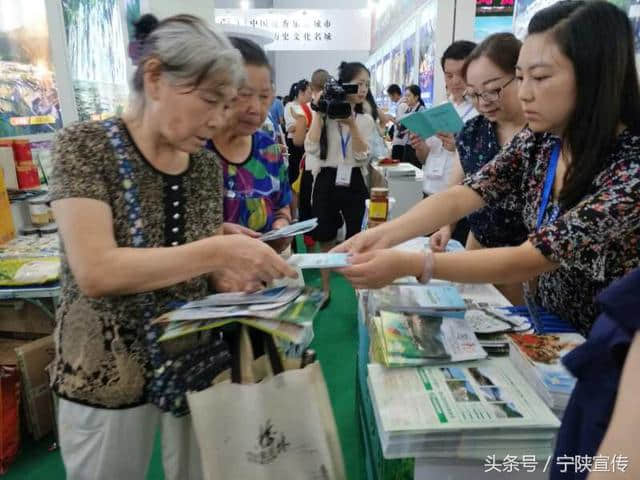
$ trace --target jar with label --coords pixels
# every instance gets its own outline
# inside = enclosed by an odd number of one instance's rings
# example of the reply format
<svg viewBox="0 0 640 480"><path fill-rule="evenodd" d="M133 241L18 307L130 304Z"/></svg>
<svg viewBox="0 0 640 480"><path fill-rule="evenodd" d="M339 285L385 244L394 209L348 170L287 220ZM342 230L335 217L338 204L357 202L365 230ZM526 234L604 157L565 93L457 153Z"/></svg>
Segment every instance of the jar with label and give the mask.
<svg viewBox="0 0 640 480"><path fill-rule="evenodd" d="M29 205L29 209L31 221L33 225L38 226L43 226L49 224L51 221L50 208L48 204L49 200L48 195L40 195L28 201Z"/></svg>
<svg viewBox="0 0 640 480"><path fill-rule="evenodd" d="M389 207L388 188L377 187L371 189L368 217L369 219L369 227L375 226L386 221L388 217Z"/></svg>

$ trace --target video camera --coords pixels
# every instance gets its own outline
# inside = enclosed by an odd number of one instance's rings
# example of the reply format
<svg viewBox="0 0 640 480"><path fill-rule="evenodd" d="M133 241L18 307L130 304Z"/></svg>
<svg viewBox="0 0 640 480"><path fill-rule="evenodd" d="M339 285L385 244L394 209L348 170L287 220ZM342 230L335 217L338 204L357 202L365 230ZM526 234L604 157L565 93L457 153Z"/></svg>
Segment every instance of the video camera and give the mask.
<svg viewBox="0 0 640 480"><path fill-rule="evenodd" d="M353 83L340 83L330 76L326 82L323 90L323 94L316 104L312 103L311 108L316 111L323 114L332 119L345 119L350 117L352 112L350 103L346 99L347 95L358 93L358 85Z"/></svg>

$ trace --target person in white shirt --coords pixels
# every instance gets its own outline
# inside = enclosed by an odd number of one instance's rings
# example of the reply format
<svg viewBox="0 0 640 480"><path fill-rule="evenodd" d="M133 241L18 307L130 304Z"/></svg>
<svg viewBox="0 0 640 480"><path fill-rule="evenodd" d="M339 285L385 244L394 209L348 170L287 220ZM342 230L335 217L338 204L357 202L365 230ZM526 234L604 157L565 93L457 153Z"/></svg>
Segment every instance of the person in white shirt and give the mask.
<svg viewBox="0 0 640 480"><path fill-rule="evenodd" d="M374 117L377 117L377 112L373 110L373 115L365 113L363 104L368 101L370 75L368 69L359 62L342 63L339 68L339 84L354 83L358 85L358 93L347 95L347 101L352 112L347 118L339 119L330 118L324 113L314 112L310 128L305 141L305 151L316 158L319 167L316 173L312 199L314 215L318 218L318 225L313 235L323 251L329 251L335 243L338 230L345 221L347 239L360 232L365 210L365 201L368 197L368 188L366 179L371 147L370 143L376 128ZM327 302L330 294L328 272L323 270L323 288ZM370 107L375 109L375 103Z"/></svg>
<svg viewBox="0 0 640 480"><path fill-rule="evenodd" d="M424 109L425 105L421 97L421 88L417 85L409 85L405 92L405 102L399 105L397 110L395 128L392 144L392 158L401 161L409 163L420 169L424 160L418 161L414 148L408 143L409 133L406 128L398 122L403 118L409 115Z"/></svg>
<svg viewBox="0 0 640 480"><path fill-rule="evenodd" d="M425 196L437 193L448 188L452 170L455 164L455 142L452 134L440 134L423 141L414 135L410 135L410 140L419 161L424 162L423 170L424 174L423 189ZM446 49L441 59L441 64L445 77L445 85L449 99L464 122L478 115L472 103L464 98L466 84L461 72L466 58L472 52L476 45L473 41L455 41ZM462 236L466 238L466 233Z"/></svg>
<svg viewBox="0 0 640 480"><path fill-rule="evenodd" d="M386 91L389 98L389 103L387 108L381 108L379 111L379 117L378 122L383 132L387 125L395 120L399 106L403 103L402 91L399 85L395 84L390 84Z"/></svg>

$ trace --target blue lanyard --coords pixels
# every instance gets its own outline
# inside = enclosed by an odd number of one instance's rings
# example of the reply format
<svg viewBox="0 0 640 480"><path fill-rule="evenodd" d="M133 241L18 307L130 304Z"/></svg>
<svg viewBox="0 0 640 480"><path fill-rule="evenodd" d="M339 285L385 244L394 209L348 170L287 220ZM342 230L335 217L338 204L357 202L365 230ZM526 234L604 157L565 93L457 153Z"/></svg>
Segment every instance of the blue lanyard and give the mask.
<svg viewBox="0 0 640 480"><path fill-rule="evenodd" d="M342 150L343 158L346 162L347 152L347 147L351 138L351 131L346 137L346 139L343 135L342 126L339 122L338 127L340 135L341 141L341 146Z"/></svg>
<svg viewBox="0 0 640 480"><path fill-rule="evenodd" d="M546 210L549 202L554 181L558 162L562 144L561 142L557 142L552 152L549 165L546 174L540 206L538 213L536 227L536 232L542 226ZM557 207L550 216L548 224L556 220L560 210Z"/></svg>

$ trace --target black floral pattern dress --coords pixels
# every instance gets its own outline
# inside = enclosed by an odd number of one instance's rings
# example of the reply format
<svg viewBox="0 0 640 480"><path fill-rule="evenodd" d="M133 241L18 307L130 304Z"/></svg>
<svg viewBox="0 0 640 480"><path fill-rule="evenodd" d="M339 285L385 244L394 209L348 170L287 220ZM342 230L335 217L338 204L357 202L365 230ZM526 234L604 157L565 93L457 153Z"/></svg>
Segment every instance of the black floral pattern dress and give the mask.
<svg viewBox="0 0 640 480"><path fill-rule="evenodd" d="M536 295L538 303L548 310L571 322L585 336L589 331L599 312L594 297L612 282L640 265L640 137L626 130L619 135L609 157L608 166L594 179L591 189L577 205L567 210L561 210L556 220L544 225L536 232L536 224L544 182L553 149L559 139L549 134L536 134L525 128L501 153L476 173L465 178L465 184L481 195L488 205L507 203L508 208L521 212L529 234L528 239L545 257L559 265L557 269L539 276ZM550 201L544 216L549 218L553 209L558 208L557 202Z"/></svg>
<svg viewBox="0 0 640 480"><path fill-rule="evenodd" d="M526 239L528 232L523 222L521 211L515 211L508 206L515 204L513 200L508 198L503 202L488 205L484 208L471 214L467 218L471 231L479 242L486 247L490 248L521 245ZM494 124L485 117L481 115L468 121L457 138L457 148L461 164L465 175L472 175L494 158L501 150Z"/></svg>

